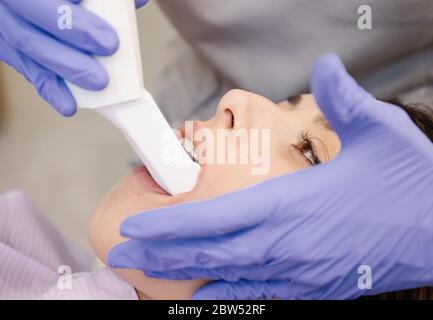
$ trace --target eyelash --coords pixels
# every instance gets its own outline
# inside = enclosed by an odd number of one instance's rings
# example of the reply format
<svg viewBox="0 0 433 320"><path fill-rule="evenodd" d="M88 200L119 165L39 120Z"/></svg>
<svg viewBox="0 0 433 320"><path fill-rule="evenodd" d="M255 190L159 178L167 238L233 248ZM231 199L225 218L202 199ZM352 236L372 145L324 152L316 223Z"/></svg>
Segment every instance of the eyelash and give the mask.
<svg viewBox="0 0 433 320"><path fill-rule="evenodd" d="M310 135L308 132L304 131L300 134L299 138L299 142L296 144L292 145L310 164L311 166L315 166L322 163L321 162L321 161L317 155L315 148ZM307 156L306 153L310 153L310 156Z"/></svg>

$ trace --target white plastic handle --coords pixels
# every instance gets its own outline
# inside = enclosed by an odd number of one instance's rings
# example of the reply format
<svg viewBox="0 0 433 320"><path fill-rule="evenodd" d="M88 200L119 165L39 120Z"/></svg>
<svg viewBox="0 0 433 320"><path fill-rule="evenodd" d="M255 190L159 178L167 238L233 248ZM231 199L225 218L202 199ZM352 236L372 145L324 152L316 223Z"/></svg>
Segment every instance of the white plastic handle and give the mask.
<svg viewBox="0 0 433 320"><path fill-rule="evenodd" d="M143 94L142 99L119 106L114 106L101 108L97 110L116 125L124 135L139 156L150 173L155 180L164 190L173 195L189 191L194 188L200 172L200 165L191 160L190 156L186 153L175 134L168 124L151 96Z"/></svg>
<svg viewBox="0 0 433 320"><path fill-rule="evenodd" d="M117 32L120 42L119 50L110 57L95 57L106 69L110 78L109 86L101 91L95 92L82 89L68 82L68 84L76 100L79 107L93 109L103 115L119 128L141 159L157 183L168 192L173 195L189 191L194 188L200 171L200 166L191 159L184 149L150 94L144 89L142 73L142 67L134 0L83 0L82 5L108 22Z"/></svg>
<svg viewBox="0 0 433 320"><path fill-rule="evenodd" d="M68 85L76 100L78 107L94 109L95 108L117 104L139 99L142 93L144 87L142 71L142 66L134 0L82 0L81 5L103 19L113 27L116 31L120 41L120 45L118 50L114 55L106 57L95 57L105 68L109 77L109 84L104 90L98 91L92 91L86 90L70 83Z"/></svg>

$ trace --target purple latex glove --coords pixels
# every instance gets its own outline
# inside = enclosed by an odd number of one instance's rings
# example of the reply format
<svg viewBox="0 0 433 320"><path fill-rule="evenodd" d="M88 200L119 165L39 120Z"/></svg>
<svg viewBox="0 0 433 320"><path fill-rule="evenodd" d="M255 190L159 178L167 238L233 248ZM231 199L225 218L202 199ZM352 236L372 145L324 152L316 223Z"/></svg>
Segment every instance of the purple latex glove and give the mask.
<svg viewBox="0 0 433 320"><path fill-rule="evenodd" d="M132 239L113 248L109 254L109 264L113 267L142 269L149 276L173 279L207 278L220 279L198 290L193 298L242 299L265 298L301 299L354 298L363 295L433 284L433 144L415 125L403 110L393 105L378 101L360 87L347 73L340 60L335 55L329 54L320 58L315 64L312 79L312 90L319 106L342 141L342 151L335 160L312 168L276 178L246 189L207 201L191 203L154 210L128 218L121 226L121 234ZM372 289L367 291L369 271L370 267Z"/></svg>
<svg viewBox="0 0 433 320"><path fill-rule="evenodd" d="M40 95L60 113L65 116L73 115L76 111L76 102L66 85L64 79L84 88L92 90L100 90L106 87L108 83L108 76L104 68L91 55L107 56L112 54L117 50L119 43L116 33L107 23L78 5L80 0L0 0L0 59L13 67L30 81ZM63 5L69 5L72 10L73 28L69 30L61 30L57 24L59 17L58 8ZM142 0L136 0L137 7L143 5L148 1Z"/></svg>

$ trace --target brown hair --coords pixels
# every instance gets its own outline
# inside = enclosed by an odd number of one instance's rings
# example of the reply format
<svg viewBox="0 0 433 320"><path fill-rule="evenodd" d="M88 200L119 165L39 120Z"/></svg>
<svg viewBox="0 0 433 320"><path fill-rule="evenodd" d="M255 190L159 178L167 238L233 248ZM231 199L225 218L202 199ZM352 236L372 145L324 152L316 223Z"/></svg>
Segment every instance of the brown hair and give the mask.
<svg viewBox="0 0 433 320"><path fill-rule="evenodd" d="M396 98L389 98L387 99L381 99L382 101L390 103L395 105L403 109L408 114L411 119L417 126L430 140L433 144L433 108L430 107L423 104L416 103L408 104L403 103L400 99Z"/></svg>

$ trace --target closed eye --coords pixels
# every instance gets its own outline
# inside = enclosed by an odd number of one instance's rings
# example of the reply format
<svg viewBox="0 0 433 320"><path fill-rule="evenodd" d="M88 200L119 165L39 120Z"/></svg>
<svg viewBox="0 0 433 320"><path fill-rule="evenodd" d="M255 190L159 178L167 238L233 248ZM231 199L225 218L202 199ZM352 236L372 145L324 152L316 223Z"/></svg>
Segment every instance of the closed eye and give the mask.
<svg viewBox="0 0 433 320"><path fill-rule="evenodd" d="M304 131L300 135L298 143L292 145L300 154L311 166L315 166L322 163L320 159L317 155L314 144L308 132Z"/></svg>

